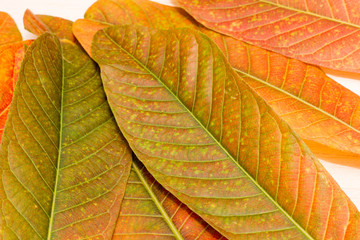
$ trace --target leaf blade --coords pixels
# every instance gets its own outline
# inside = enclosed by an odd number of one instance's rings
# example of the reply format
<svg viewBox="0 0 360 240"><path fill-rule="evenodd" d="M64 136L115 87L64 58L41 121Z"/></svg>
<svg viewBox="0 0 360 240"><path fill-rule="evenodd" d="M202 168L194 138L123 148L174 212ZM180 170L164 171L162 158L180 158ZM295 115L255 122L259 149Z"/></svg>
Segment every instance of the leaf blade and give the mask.
<svg viewBox="0 0 360 240"><path fill-rule="evenodd" d="M22 41L22 37L20 32L17 27L15 22L7 13L3 12L0 11L0 45L4 45L15 42Z"/></svg>
<svg viewBox="0 0 360 240"><path fill-rule="evenodd" d="M300 236L296 229L294 221L283 217L293 215L303 229L307 229L307 222L310 222L308 232L316 238L326 235L327 217L316 210L305 206L312 203L312 198L320 199L315 193L315 188L335 191L340 201L348 202L348 198L339 191L332 179L323 168L307 151L303 144L273 112L234 74L229 66L225 64L222 56L217 48L207 38L188 29L179 32L176 38L172 32L158 31L154 33L143 28L137 28L137 33L126 27L115 27L101 30L94 36L92 54L101 67L103 80L110 104L120 127L132 148L154 177L166 188L222 233L230 238L241 238L242 233L253 233L263 237ZM265 127L259 129L258 120L249 121L246 126L237 124L241 123L234 112L238 107L232 109L236 101L228 97L233 96L238 99L239 94L235 94L236 84L242 91L242 100L253 103L252 107L244 108L242 118L250 117L258 119L271 126L278 126L278 130L270 130L273 136L283 138L281 148L285 149L281 156L292 159L280 168L278 160L276 166L271 167L264 157L256 164L256 159L247 158L247 153L252 152L257 159L258 145L249 136L258 136L257 131L269 132ZM297 199L297 193L282 183L291 175L300 179L299 191L303 192L305 188L314 190L313 194L306 201ZM189 71L190 76L182 75L184 68L193 69L195 54L202 54L201 59L200 83L194 85L196 71ZM257 197L258 205L264 207L263 211L256 211L254 206L244 209L234 203L246 197ZM193 105L195 92L198 102L204 102L207 98L206 92L213 88L214 98L210 97L213 112L205 111L205 107L198 104ZM221 90L225 85L214 80L212 88L212 83L205 83L203 77L213 73L214 78L223 80L227 79L234 84L225 90ZM257 219L258 225L246 225L244 220L227 222L233 217L238 219L244 216ZM239 132L235 126L243 126L241 140L234 143L227 141L232 134L237 136ZM144 113L156 115L162 125L150 124L148 118L143 117ZM225 97L227 110L222 110L222 97L215 97L223 91L235 91ZM164 134L164 128L172 129L174 135L182 138L172 138L171 144ZM357 224L358 213L351 210L344 215L355 219L350 224ZM266 151L273 152L278 144L269 146L263 145L261 152ZM244 189L229 189L222 185L231 182ZM209 58L218 69L205 71ZM270 218L265 225L256 217L262 215ZM214 186L205 181L213 181L221 186L213 193ZM212 46L212 50L195 50L203 45ZM290 163L301 168L301 176L292 168ZM166 84L165 91L158 85L162 80ZM219 164L220 159L224 165L216 167L204 164ZM266 189L273 200L266 197L262 188ZM345 230L339 226L337 234L345 234ZM322 219L320 223L311 217L313 214ZM287 209L288 214L280 215L281 208ZM175 95L183 102L170 101ZM275 223L270 220L275 214L279 222ZM182 61L180 73L177 71L178 61ZM280 186L274 187L280 177L277 172L281 173ZM292 203L284 204L283 200L291 198ZM161 88L155 94L148 89ZM231 119L237 123L225 122L221 119ZM186 128L178 129L171 127L178 126L186 127L181 124L187 124ZM198 165L193 169L190 161L195 161ZM264 168L278 169L276 171L262 171ZM195 186L205 186L202 190L196 191ZM196 130L196 126L200 125L209 127ZM259 135L269 145L265 139L268 133ZM207 203L199 202L199 197L206 199ZM280 208L274 202L279 196ZM310 238L307 232L300 230L304 235ZM247 171L240 171L239 164ZM194 92L194 86L202 86ZM223 126L224 131L214 126ZM148 45L152 36L150 51ZM208 121L209 117L211 121L219 123L213 124ZM221 114L226 114L226 118L221 118ZM305 169L313 169L306 174ZM321 199L329 204L329 199ZM225 207L232 205L231 211ZM160 104L159 99L167 101ZM167 59L163 61L165 51ZM308 216L307 220L303 218L304 214ZM296 154L295 160L291 153ZM181 45L182 41L189 43ZM163 150L157 148L163 145ZM240 162L234 162L231 158ZM326 207L330 209L331 204Z"/></svg>
<svg viewBox="0 0 360 240"><path fill-rule="evenodd" d="M120 211L120 215L117 221L113 236L115 238L121 236L123 239L129 231L133 233L129 237L132 239L139 235L143 237L143 233L139 231L139 227L143 226L144 230L149 233L146 237L156 236L162 238L167 237L169 233L169 228L175 232L178 239L183 239L182 236L186 239L224 239L221 235L197 215L190 210L183 204L158 184L139 162L135 161L132 165L132 169L131 173L135 173L134 165L138 163L140 172L136 173L135 177L130 174L125 191L125 197L129 194L144 194L140 188L134 189L130 187L133 183L133 180L138 180L141 185L145 187L152 197L157 209L164 213L162 218L166 221L157 221L159 225L164 227L160 230L160 234L152 229L155 225L148 222L152 216L148 219L143 219L138 215L139 219L131 220L136 224L129 224L128 220L121 216L123 211L132 212L132 209L141 209L145 210L142 205L137 202L133 205L126 204L132 199L125 199ZM73 40L73 37L69 37L69 33L66 29L70 27L63 28L63 24L71 24L69 21L49 16L40 15L35 15L27 10L24 17L24 25L33 32L43 33L45 31L49 31L55 33L60 33L60 37L64 35L66 39ZM92 32L88 29L84 32L79 28L84 37L88 39L88 33L92 37ZM47 25L42 19L53 24ZM181 229L181 235L178 234L177 228ZM171 214L171 220L166 214ZM60 20L59 24L53 23ZM139 226L139 222L145 223ZM161 200L158 198L162 198L161 203L157 203ZM100 22L100 26L105 25ZM151 209L155 205L148 207ZM166 233L164 236L161 232ZM176 208L176 213L175 210L172 208ZM128 189L134 190L129 191Z"/></svg>
<svg viewBox="0 0 360 240"><path fill-rule="evenodd" d="M26 54L5 130L0 157L2 175L0 189L2 206L1 219L2 237L9 239L51 239L73 237L84 237L109 238L112 234L125 186L124 182L130 169L131 155L126 144L117 128L105 99L104 92L97 90L102 85L95 64L87 64L87 68L82 68L90 60L80 47L67 40L59 41L53 34L43 34L32 44ZM63 104L64 111L62 118L60 112ZM90 226L97 223L98 228L94 228ZM88 85L80 84L88 81ZM18 217L23 221L17 222ZM64 121L60 126L60 119ZM78 108L73 108L76 103ZM101 207L95 207L101 203Z"/></svg>
<svg viewBox="0 0 360 240"><path fill-rule="evenodd" d="M0 70L0 85L2 86L0 89L1 102L0 103L0 144L1 142L2 136L10 105L12 98L13 93L18 76L19 70L23 56L24 58L25 46L32 44L31 41L25 41L21 42L0 46L0 55L1 59Z"/></svg>
<svg viewBox="0 0 360 240"><path fill-rule="evenodd" d="M75 42L76 40L71 30L72 26L72 22L68 20L59 17L55 17L44 15L35 15L28 9L24 12L23 20L25 29L39 36L40 35L46 32L50 32L54 34L61 39L66 39Z"/></svg>
<svg viewBox="0 0 360 240"><path fill-rule="evenodd" d="M280 116L284 118L301 137L318 157L342 164L359 166L358 158L360 153L359 146L359 114L356 106L360 100L358 96L326 76L319 68L280 55L206 29L188 21L190 16L176 8L161 5L145 1L137 1L132 3L142 10L155 13L160 10L162 13L157 20L166 22L171 19L170 24L174 26L185 22L187 26L198 29L212 39L221 49L234 69L271 105ZM105 27L109 24L116 24L123 19L123 23L130 22L138 23L136 18L132 17L136 12L122 18L112 5L112 1L101 0L88 9L85 20L78 20L74 25L74 32L82 43L89 47L94 32ZM80 34L81 29L89 29L96 25L95 29L86 37ZM295 110L299 111L303 115L301 122L295 114L288 114ZM325 120L337 127L329 128L327 124L313 124ZM144 18L140 23L149 27L154 24ZM117 0L120 6L122 1ZM172 28L167 25L165 29ZM158 15L153 14L153 19Z"/></svg>

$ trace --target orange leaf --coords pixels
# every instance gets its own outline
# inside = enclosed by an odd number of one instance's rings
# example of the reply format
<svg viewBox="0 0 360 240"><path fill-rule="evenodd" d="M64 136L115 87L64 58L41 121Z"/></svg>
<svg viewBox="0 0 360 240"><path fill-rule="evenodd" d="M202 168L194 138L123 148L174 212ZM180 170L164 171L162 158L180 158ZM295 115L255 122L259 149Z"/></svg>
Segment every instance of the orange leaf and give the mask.
<svg viewBox="0 0 360 240"><path fill-rule="evenodd" d="M223 36L210 30L203 29L201 30L219 45L235 70L260 96L264 98L267 102L301 137L318 157L340 163L360 167L360 97L330 78L319 68L260 48L235 39L231 37Z"/></svg>
<svg viewBox="0 0 360 240"><path fill-rule="evenodd" d="M0 142L1 142L3 131L7 117L10 104L12 100L13 93L18 76L21 63L24 56L25 48L26 45L30 45L32 41L28 39L28 41L14 43L0 46L0 100Z"/></svg>
<svg viewBox="0 0 360 240"><path fill-rule="evenodd" d="M25 28L36 35L40 35L46 32L50 32L54 34L61 39L67 39L74 42L76 40L71 30L72 26L72 22L68 20L59 17L55 17L44 15L34 15L28 8L25 12L23 19Z"/></svg>
<svg viewBox="0 0 360 240"><path fill-rule="evenodd" d="M0 12L0 45L4 45L10 43L20 41L22 40L22 38L21 34L16 25L14 21L8 14L4 12Z"/></svg>
<svg viewBox="0 0 360 240"><path fill-rule="evenodd" d="M74 34L76 35L77 39L81 44L88 54L91 55L91 41L94 35L97 31L106 27L110 26L111 25L105 23L92 21L84 19L80 19L75 22L74 21L73 28Z"/></svg>
<svg viewBox="0 0 360 240"><path fill-rule="evenodd" d="M360 72L360 36L359 32L360 28L358 14L360 7L354 1L342 0L321 1L315 0L286 1L264 0L256 0L252 1L244 0L219 0L215 1L205 0L201 1L191 0L180 0L179 3L194 17L200 22L209 28L259 46L308 63L344 71Z"/></svg>

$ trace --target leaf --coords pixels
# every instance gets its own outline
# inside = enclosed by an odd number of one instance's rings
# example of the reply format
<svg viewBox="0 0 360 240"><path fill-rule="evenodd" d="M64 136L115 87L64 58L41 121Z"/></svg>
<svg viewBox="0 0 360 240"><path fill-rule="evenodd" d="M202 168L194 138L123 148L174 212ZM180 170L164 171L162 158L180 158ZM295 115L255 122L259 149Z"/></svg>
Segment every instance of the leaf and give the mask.
<svg viewBox="0 0 360 240"><path fill-rule="evenodd" d="M170 193L161 186L150 174L138 160L134 159L129 179L127 185L119 217L113 239L197 239L202 240L225 239L198 216L178 200Z"/></svg>
<svg viewBox="0 0 360 240"><path fill-rule="evenodd" d="M29 45L31 41L18 42L22 40L21 35L14 21L8 14L4 12L0 12L0 100L0 143L1 143L4 126L7 118L9 107L11 101L14 88L17 78L18 74L18 70L20 66L24 53L24 45Z"/></svg>
<svg viewBox="0 0 360 240"><path fill-rule="evenodd" d="M111 25L105 23L99 22L90 21L82 19L81 19L74 21L73 28L74 34L77 38L77 39L81 44L82 46L91 57L91 39L92 41L93 36L97 31L106 27L110 26Z"/></svg>
<svg viewBox="0 0 360 240"><path fill-rule="evenodd" d="M343 71L360 72L360 49L358 43L360 39L360 27L357 13L360 9L357 3L349 1L334 0L321 2L312 0L288 1L262 0L249 1L243 0L220 0L214 1L180 0L179 4L197 20L209 28L244 41L281 54L312 64Z"/></svg>
<svg viewBox="0 0 360 240"><path fill-rule="evenodd" d="M265 50L235 39L198 26L201 31L214 40L224 53L231 65L258 94L265 99L270 106L295 130L317 156L324 159L347 165L359 166L360 146L360 120L359 107L360 97L325 75L323 71L317 67L303 63L297 60L288 58L276 53ZM125 2L134 4L128 10L130 17L122 17L123 10L115 7L115 1L102 0L97 2L87 10L85 16L90 18L77 20L74 25L74 33L89 52L90 43L95 32L111 24L116 24L120 21L126 22L140 23L146 26L153 26L150 21L146 22L146 16L137 17L137 12L151 14L153 20L156 16L159 21L170 21L164 30L185 22L187 26L197 28L197 24L188 23L188 15L177 8L165 6L147 1L116 1L117 5L121 5ZM154 14L160 10L161 14Z"/></svg>
<svg viewBox="0 0 360 240"><path fill-rule="evenodd" d="M58 38L63 39L67 39L73 42L76 42L76 39L72 33L72 22L68 20L59 17L55 17L44 15L34 15L28 8L24 14L23 20L25 28L29 31L37 35L41 35L42 33L49 32L55 34Z"/></svg>
<svg viewBox="0 0 360 240"><path fill-rule="evenodd" d="M205 240L226 239L221 235L187 207L178 200L158 183L153 178L143 166L141 163L136 160L133 164L129 179L126 184L125 197L121 205L121 209L113 235L113 239L120 238L124 239L127 235L131 239L138 237L142 239L146 236L147 239L152 238L172 238L171 235L177 239L207 239ZM72 22L64 19L50 16L40 15L34 15L29 9L24 16L24 24L26 28L32 32L40 34L47 31L55 33L68 39L73 40L73 36L70 36L69 29L71 29ZM132 199L140 195L145 195L146 199ZM151 215L147 216L148 212L153 213L157 213L156 216ZM52 25L49 25L41 20L44 19ZM153 203L148 201L153 198ZM149 194L145 193L149 190ZM56 24L57 20L60 23ZM88 32L85 29L84 33Z"/></svg>
<svg viewBox="0 0 360 240"><path fill-rule="evenodd" d="M340 238L355 239L359 238L360 215L356 208L293 131L273 111L258 95L253 92L231 68L216 45L203 35L190 29L160 31L132 27L112 27L101 30L94 36L91 53L100 66L105 90L109 102L119 126L132 149L157 181L222 234L231 239L253 238L258 239L307 239Z"/></svg>
<svg viewBox="0 0 360 240"><path fill-rule="evenodd" d="M22 37L20 32L17 27L15 22L14 21L7 13L3 12L0 11L0 45L3 45L19 41L22 41Z"/></svg>
<svg viewBox="0 0 360 240"><path fill-rule="evenodd" d="M3 132L13 94L14 89L18 76L20 65L24 56L25 46L30 45L32 40L27 41L14 43L0 46L0 108L0 143L1 141Z"/></svg>
<svg viewBox="0 0 360 240"><path fill-rule="evenodd" d="M186 12L179 8L174 8L142 0L99 0L92 5L85 13L85 19L78 19L73 26L73 32L89 55L91 48L90 44L94 34L99 30L112 25L134 24L162 29L186 27L194 25L194 22L190 16L186 14ZM90 21L86 19L97 20L95 21ZM179 21L179 16L181 16L181 21Z"/></svg>
<svg viewBox="0 0 360 240"><path fill-rule="evenodd" d="M359 158L360 154L360 97L330 78L319 68L260 48L229 37L220 35L214 32L202 29L202 31L220 46L235 70L257 93L266 100L269 105L296 131L315 154L322 159L331 160L338 163L356 166L360 166Z"/></svg>
<svg viewBox="0 0 360 240"><path fill-rule="evenodd" d="M89 58L80 47L67 40L60 41L53 35L45 33L36 40L27 51L20 72L4 133L3 140L0 151L0 167L1 171L0 192L1 209L0 213L1 239L81 239L85 238L100 239L109 239L113 233L131 164L131 156L126 143L117 127L106 100L97 67Z"/></svg>

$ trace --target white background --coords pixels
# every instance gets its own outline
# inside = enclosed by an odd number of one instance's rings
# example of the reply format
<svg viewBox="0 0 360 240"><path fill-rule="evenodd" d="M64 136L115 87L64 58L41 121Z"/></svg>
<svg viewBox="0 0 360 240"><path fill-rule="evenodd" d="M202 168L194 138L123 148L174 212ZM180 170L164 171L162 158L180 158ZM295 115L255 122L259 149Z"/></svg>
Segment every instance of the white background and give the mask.
<svg viewBox="0 0 360 240"><path fill-rule="evenodd" d="M36 37L25 30L24 31L22 19L24 13L27 8L31 10L35 14L40 14L56 16L68 19L74 21L79 18L82 18L86 10L96 0L0 0L0 11L4 11L10 14L14 19L23 35L24 39L31 39ZM326 168L360 210L360 169L339 165L323 161L321 161ZM329 75L335 80L342 84L356 93L360 95L360 79L360 74L347 74L331 71L337 76ZM155 2L166 3L164 4L174 5L173 0L158 0Z"/></svg>

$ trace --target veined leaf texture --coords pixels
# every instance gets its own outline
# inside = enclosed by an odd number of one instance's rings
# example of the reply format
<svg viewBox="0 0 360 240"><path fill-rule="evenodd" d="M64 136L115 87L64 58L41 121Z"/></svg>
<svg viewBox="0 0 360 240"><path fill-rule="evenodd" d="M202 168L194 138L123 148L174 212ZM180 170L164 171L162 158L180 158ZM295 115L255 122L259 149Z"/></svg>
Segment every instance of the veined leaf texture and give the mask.
<svg viewBox="0 0 360 240"><path fill-rule="evenodd" d="M74 30L84 47L89 53L90 49L89 43L96 31L111 24L125 24L134 23L150 27L165 29L173 27L192 27L200 30L217 43L233 67L255 91L265 99L283 119L285 119L310 147L313 152L322 158L336 160L341 159L340 163L359 166L360 146L360 119L359 96L329 78L319 68L266 50L198 26L183 10L142 0L100 0L91 6L85 14L86 20L79 20L75 23ZM126 12L122 6L126 6Z"/></svg>
<svg viewBox="0 0 360 240"><path fill-rule="evenodd" d="M129 180L132 180L126 184L125 195L124 202L127 201L127 207L125 204L120 207L120 216L122 213L124 218L121 217L117 219L117 223L114 232L113 230L113 234L115 238L125 238L134 239L135 235L138 237L144 239L140 236L155 237L159 237L163 239L168 237L171 238L176 237L174 238L180 239L184 236L183 232L186 231L189 222L197 219L196 224L200 224L200 228L196 228L198 233L190 234L189 239L200 239L204 237L207 239L222 239L224 238L214 231L206 231L212 228L210 227L198 217L193 217L197 215L187 208L182 203L178 201L173 204L173 208L176 208L175 215L172 214L167 208L165 203L167 199L175 199L168 196L173 196L165 190L157 190L157 186L161 186L155 182L142 166L134 162L132 165L132 171L131 169ZM58 32L56 32L56 35L67 34L69 30L62 31L63 28L69 25L65 22L61 22L59 18L54 22L52 17L45 16L41 17L46 24L43 25L44 29L39 32L49 31L49 30L55 33L54 30L62 30ZM129 225L129 228L122 228L122 221L136 221L142 219L140 218L145 217L154 218L160 221L159 222L158 226L160 226L160 233L158 230L147 226L151 225L149 220L149 225L143 226ZM346 229L347 233L345 237L349 238L356 237L354 234L352 234L351 228L356 228L356 222L358 218L356 213L356 209L352 208L350 202L345 201L348 205L344 208L350 208L349 212L353 213L352 217L348 217L351 219L355 219L348 226L347 224L348 229ZM331 186L332 192L336 192L334 196L340 196L344 197L343 200L347 200L341 192L334 191L333 189L338 190L336 183L332 182L334 186ZM322 236L325 238L329 236L328 231L332 231L336 236L343 237L343 235L337 233L338 229L334 229L328 230L326 227L325 235ZM173 14L170 10L170 14L164 14L164 17L168 18L168 22L174 21L174 19L168 17L171 16L175 16L175 20L177 15L178 14ZM87 228L85 224L78 224L76 229L78 232L82 231ZM182 211L188 213L183 215L180 221L176 221L176 214ZM305 232L308 232L308 227L302 231L302 227L298 226L299 231L309 238L312 237ZM110 231L111 226L107 232L109 234L96 235L95 238L107 237L110 238L111 236ZM327 212L331 212L334 207L333 202L331 202L330 208L326 204L325 209L329 209ZM224 43L220 44L221 41L216 43L224 50L225 45L227 49L229 45ZM309 220L317 217L317 214L310 213ZM109 25L106 23L98 23L98 28L103 28L103 25ZM145 202L149 201L153 203L144 208ZM65 35L61 38L71 39L68 37L73 37L71 34L69 35ZM328 223L334 221L330 214L328 218ZM162 198L162 195L155 195L159 192L168 197ZM314 205L315 205L314 210L317 204L312 204L311 209L312 212L318 212L316 211L312 211ZM314 197L316 192L318 193L321 191L313 190ZM60 43L61 45L68 42L63 40ZM129 208L130 204L132 206L137 206L133 209ZM136 11L143 10L140 8L135 8ZM48 233L48 238L54 237ZM320 175L327 175L324 171ZM287 219L291 222L292 216ZM131 15L132 10L127 13L127 14ZM267 199L271 201L272 195ZM296 225L297 221L296 220L292 222ZM166 147L163 151L163 153L167 151ZM97 176L94 180L98 180L99 176ZM137 41L137 45L139 42L141 46L141 41ZM169 230L170 227L170 231L165 232L165 229ZM185 171L183 166L181 171ZM134 189L134 185L139 186ZM262 236L268 233L264 232ZM245 237L250 237L253 235L249 235ZM131 7L130 3L127 7ZM149 8L149 12L153 9ZM150 99L142 99L147 101ZM321 173L321 165L319 169ZM282 173L281 169L278 173ZM334 201L335 205L338 201ZM194 102L193 106L197 105ZM92 229L94 233L95 228ZM222 38L223 42L226 41ZM159 210L160 214L156 211ZM180 37L180 34L176 35ZM90 47L90 45L84 47ZM244 74L243 77L247 77ZM198 96L195 93L194 96ZM329 178L331 183L331 177ZM136 204L135 201L139 201ZM324 210L318 210L319 212ZM231 218L232 216L226 216ZM168 220L174 220L172 221L166 221ZM255 235L260 233L254 233ZM295 235L296 238L299 235ZM204 179L198 179L201 180L206 180ZM150 30L151 34L153 32ZM275 202L278 200L276 198ZM192 228L190 231L194 230ZM221 232L223 230L220 228ZM194 88L197 89L197 86ZM113 223L112 226L115 226ZM178 228L178 231L175 229ZM65 25L61 24L65 23ZM203 30L204 32L207 30ZM253 75L252 73L249 75ZM210 131L210 135L212 134ZM183 175L180 177L184 177ZM311 230L311 226L309 229ZM62 236L66 236L65 234ZM48 19L49 21L45 20ZM180 79L179 84L180 86ZM217 226L214 227L218 228ZM250 178L251 181L251 175Z"/></svg>
<svg viewBox="0 0 360 240"><path fill-rule="evenodd" d="M360 72L360 52L358 43L360 39L359 29L360 23L358 13L360 9L358 1L344 0L301 0L297 1L269 0L219 0L215 1L207 0L202 1L192 0L179 0L179 4L200 22L210 28L245 41L299 60L313 64L344 71Z"/></svg>
<svg viewBox="0 0 360 240"><path fill-rule="evenodd" d="M163 186L224 235L231 239L285 238L304 239L341 238L358 239L359 214L355 207L296 135L248 85L237 75L226 61L218 47L204 35L189 29L162 31L153 30L143 27L109 27L101 30L94 36L91 53L100 66L106 94L120 128L133 150L150 172Z"/></svg>
<svg viewBox="0 0 360 240"><path fill-rule="evenodd" d="M162 239L207 240L226 239L184 204L178 200L158 183L148 172L139 161L135 159L133 163L131 172L126 184L125 196L122 202L116 225L114 229L112 239ZM26 10L24 17L24 25L30 31L39 35L45 32L50 32L55 33L59 37L74 41L74 37L71 32L72 22L62 18L43 15L34 15L30 10Z"/></svg>
<svg viewBox="0 0 360 240"><path fill-rule="evenodd" d="M68 40L59 40L53 35L46 33L38 38L27 50L16 87L4 133L0 151L0 167L1 171L0 192L1 210L0 217L1 239L78 239L82 238L109 239L113 233L125 188L126 180L130 172L132 156L127 144L119 131L106 100L97 67L79 46Z"/></svg>
<svg viewBox="0 0 360 240"><path fill-rule="evenodd" d="M216 231L197 215L165 189L158 183L138 160L134 158L130 175L128 180L126 189L113 239L127 239L131 240L140 239L159 239L214 240L227 239Z"/></svg>

